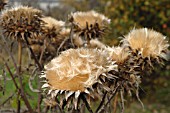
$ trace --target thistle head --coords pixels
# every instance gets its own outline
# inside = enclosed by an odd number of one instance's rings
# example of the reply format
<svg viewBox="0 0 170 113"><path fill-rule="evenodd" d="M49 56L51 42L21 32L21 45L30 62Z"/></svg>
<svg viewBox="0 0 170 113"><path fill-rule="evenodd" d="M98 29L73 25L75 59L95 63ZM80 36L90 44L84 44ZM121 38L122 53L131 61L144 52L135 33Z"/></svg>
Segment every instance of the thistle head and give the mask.
<svg viewBox="0 0 170 113"><path fill-rule="evenodd" d="M142 29L136 29L132 30L129 34L125 36L125 43L129 45L129 47L134 51L132 52L137 52L142 55L143 58L147 58L145 57L152 58L150 57L155 58L160 57L166 59L166 53L168 49L169 45L167 39L166 41L166 36L164 36L160 33L150 29L144 28L140 28Z"/></svg>
<svg viewBox="0 0 170 113"><path fill-rule="evenodd" d="M154 66L155 65L159 64L163 64L163 60L165 59L166 60L168 56L168 48L169 46L168 41L167 41L165 36L164 36L160 33L150 29L144 28L140 28L142 29L135 29L131 31L128 35L125 35L125 37L123 40L123 45L129 47L131 52L131 58L133 62L132 63L139 66L141 71L144 70L148 70L145 72L150 72L153 70Z"/></svg>
<svg viewBox="0 0 170 113"><path fill-rule="evenodd" d="M79 12L71 13L69 21L73 24L74 28L74 32L77 32L79 35L84 36L89 40L92 38L99 38L105 31L107 27L110 22L110 19L109 19L103 15L98 13L94 11L90 11L86 12Z"/></svg>
<svg viewBox="0 0 170 113"><path fill-rule="evenodd" d="M17 39L23 40L26 34L27 36L27 37L31 38L35 35L33 34L38 34L40 32L41 24L41 20L38 18L42 16L42 12L39 10L31 7L23 6L19 6L17 7L12 7L14 8L4 10L1 15L0 18L1 19L0 24L1 25L4 32L5 36L19 40Z"/></svg>
<svg viewBox="0 0 170 113"><path fill-rule="evenodd" d="M40 19L44 22L43 32L46 36L47 37L51 38L56 37L58 33L62 30L65 25L65 22L57 20L51 17L44 17Z"/></svg>
<svg viewBox="0 0 170 113"><path fill-rule="evenodd" d="M52 98L58 95L64 95L64 100L65 98L68 102L70 97L72 101L76 101L76 103L74 103L76 109L77 107L77 103L80 95L83 94L87 95L91 97L92 97L94 89L94 84L96 84L100 82L101 85L102 83L99 78L105 75L101 75L111 71L109 70L114 70L118 67L109 60L108 61L107 53L106 55L105 51L94 49L85 49L82 48L78 49L70 49L63 52L57 57L55 58L49 63L45 66L45 70L46 70L42 76L43 77L47 80L45 84L41 87L46 87L44 88L48 90L48 94L50 94Z"/></svg>

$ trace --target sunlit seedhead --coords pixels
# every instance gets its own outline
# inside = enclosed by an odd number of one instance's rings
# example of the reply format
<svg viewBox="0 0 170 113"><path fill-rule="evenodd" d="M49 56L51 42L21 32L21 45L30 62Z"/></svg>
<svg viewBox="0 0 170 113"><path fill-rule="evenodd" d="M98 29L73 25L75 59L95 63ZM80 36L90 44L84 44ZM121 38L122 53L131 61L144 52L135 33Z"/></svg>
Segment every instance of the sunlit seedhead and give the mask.
<svg viewBox="0 0 170 113"><path fill-rule="evenodd" d="M53 97L57 96L58 94L62 94L66 95L63 97L67 100L70 97L77 100L78 99L80 94L85 94L90 96L90 98L93 94L93 85L98 83L102 84L102 83L99 78L103 76L107 78L106 73L110 71L111 70L116 70L117 66L117 65L114 64L109 60L106 52L102 50L92 49L85 49L81 48L79 49L70 49L63 52L57 57L55 58L49 63L45 66L45 74L41 77L45 77L47 81L46 82L42 87L48 90L48 93Z"/></svg>
<svg viewBox="0 0 170 113"><path fill-rule="evenodd" d="M145 57L151 58L149 57L155 58L159 57L164 58L166 59L166 55L165 53L167 52L169 44L168 45L168 41L167 41L165 36L164 36L160 33L150 29L144 28L140 28L142 29L135 29L131 31L127 36L126 34L124 41L125 39L125 44L127 43L131 49L135 52L137 51L138 53L142 55L142 57L147 58Z"/></svg>

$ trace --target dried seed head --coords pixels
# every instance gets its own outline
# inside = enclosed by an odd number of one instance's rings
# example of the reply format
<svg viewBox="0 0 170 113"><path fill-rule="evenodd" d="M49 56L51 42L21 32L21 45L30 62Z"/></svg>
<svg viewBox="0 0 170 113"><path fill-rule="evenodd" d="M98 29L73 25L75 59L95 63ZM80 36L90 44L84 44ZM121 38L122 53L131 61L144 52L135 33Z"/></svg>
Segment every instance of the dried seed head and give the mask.
<svg viewBox="0 0 170 113"><path fill-rule="evenodd" d="M94 11L89 11L87 12L76 12L71 14L70 17L70 22L72 22L74 27L74 32L77 32L79 35L84 36L88 39L95 38L101 36L104 32L107 27L107 26L110 22L110 19L109 19L103 15L98 13Z"/></svg>
<svg viewBox="0 0 170 113"><path fill-rule="evenodd" d="M48 91L48 92L52 97L57 95L60 91L61 95L64 91L66 95L66 96L63 97L67 100L69 96L74 96L76 97L72 99L77 99L81 93L84 93L90 96L94 95L91 92L93 88L93 85L99 82L99 77L103 76L102 74L107 72L111 70L115 70L118 66L114 64L108 60L106 52L102 50L92 49L86 49L80 48L82 49L70 49L63 52L49 63L45 66L46 72L45 70L45 75L41 75L47 79L47 83L46 83L41 87L47 87ZM100 80L100 84L102 84L101 82Z"/></svg>
<svg viewBox="0 0 170 113"><path fill-rule="evenodd" d="M62 54L58 57L54 59L48 64L45 66L46 72L46 78L48 79L48 83L52 86L49 87L54 90L63 90L78 91L78 90L82 92L88 87L90 87L96 82L98 77L107 70L106 67L111 64L108 63L106 53L105 55L103 51L100 51L96 49L69 49L69 50L62 52ZM97 71L98 69L98 73ZM67 80L67 84L66 82Z"/></svg>
<svg viewBox="0 0 170 113"><path fill-rule="evenodd" d="M141 54L143 58L147 58L145 57L151 58L149 57L158 58L156 57L166 58L166 54L165 53L168 49L169 44L168 43L166 40L166 37L164 36L160 33L150 29L144 28L140 29L136 29L132 30L129 34L125 36L125 43L127 42L130 47L133 51L133 52L137 52L136 51L140 54Z"/></svg>
<svg viewBox="0 0 170 113"><path fill-rule="evenodd" d="M0 25L1 25L4 31L4 34L8 37L15 38L13 39L18 39L22 40L26 34L29 38L32 38L34 35L34 33L38 34L40 30L41 26L41 20L38 18L42 16L42 12L40 10L32 8L32 7L23 6L19 6L17 7L16 7L2 11L2 13L0 17L1 21L0 20Z"/></svg>
<svg viewBox="0 0 170 113"><path fill-rule="evenodd" d="M105 49L109 50L108 51L112 60L115 61L116 61L117 64L122 64L128 59L129 55L129 51L127 50L123 47L113 47L111 48L109 47Z"/></svg>
<svg viewBox="0 0 170 113"><path fill-rule="evenodd" d="M4 7L6 4L7 6L8 0L0 0L0 11L5 8Z"/></svg>
<svg viewBox="0 0 170 113"><path fill-rule="evenodd" d="M45 24L43 28L43 32L47 37L52 38L57 36L57 35L62 29L65 25L65 22L61 21L59 21L51 17L44 17L40 19L45 23Z"/></svg>

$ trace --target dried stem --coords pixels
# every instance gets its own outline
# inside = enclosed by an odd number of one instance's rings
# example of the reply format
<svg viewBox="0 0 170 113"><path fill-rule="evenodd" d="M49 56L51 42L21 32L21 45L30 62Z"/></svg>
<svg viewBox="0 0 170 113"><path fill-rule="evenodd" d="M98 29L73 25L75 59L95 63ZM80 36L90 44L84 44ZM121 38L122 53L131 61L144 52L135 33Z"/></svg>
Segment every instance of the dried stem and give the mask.
<svg viewBox="0 0 170 113"><path fill-rule="evenodd" d="M5 65L9 73L9 74L11 77L17 90L19 89L19 87L17 83L16 82L15 78L10 69L7 63L5 63Z"/></svg>
<svg viewBox="0 0 170 113"><path fill-rule="evenodd" d="M7 53L8 53L11 58L13 63L16 70L18 70L16 62L13 55L12 56L12 52L11 52L7 49L8 47L7 43L3 34L2 35L2 31L0 31L2 39L3 39L5 47L4 48Z"/></svg>
<svg viewBox="0 0 170 113"><path fill-rule="evenodd" d="M12 73L7 63L5 63L5 65L10 75L11 76L14 83L17 89L17 91L18 89L20 94L21 92L21 97L22 97L25 103L25 104L27 107L29 111L29 112L33 113L33 111L27 98L24 92L24 90L21 77L19 76L20 89L18 86Z"/></svg>
<svg viewBox="0 0 170 113"><path fill-rule="evenodd" d="M13 94L6 99L0 106L2 106L12 98L15 94L14 92Z"/></svg>
<svg viewBox="0 0 170 113"><path fill-rule="evenodd" d="M42 60L46 47L46 43L47 43L45 39L44 41L43 48L40 55L39 61L42 66Z"/></svg>
<svg viewBox="0 0 170 113"><path fill-rule="evenodd" d="M59 55L60 50L65 43L69 38L65 38L60 45L57 50L57 55Z"/></svg>
<svg viewBox="0 0 170 113"><path fill-rule="evenodd" d="M43 69L41 65L37 59L32 49L29 45L30 45L27 38L29 37L25 36L24 38L26 42L26 44L31 53L31 55L32 55L34 60L40 71Z"/></svg>
<svg viewBox="0 0 170 113"><path fill-rule="evenodd" d="M96 113L98 112L104 103L106 95L107 95L107 92L105 92L103 96L102 100L99 105L95 112Z"/></svg>
<svg viewBox="0 0 170 113"><path fill-rule="evenodd" d="M124 113L124 98L123 93L123 89L121 88L120 92L121 98L121 102L122 108L121 113Z"/></svg>
<svg viewBox="0 0 170 113"><path fill-rule="evenodd" d="M74 49L75 47L73 40L73 24L72 24L69 37L71 41L71 43L73 47Z"/></svg>
<svg viewBox="0 0 170 113"><path fill-rule="evenodd" d="M19 93L17 96L17 113L20 113L21 106L21 102L19 98Z"/></svg>
<svg viewBox="0 0 170 113"><path fill-rule="evenodd" d="M35 55L32 49L29 45L30 45L27 38L28 38L27 33L26 36L24 38L26 42L26 44L31 53L32 57L33 55L34 60L40 71L44 69L42 67ZM38 113L42 112L41 111L41 107L40 107L42 100L42 96L40 92L38 95ZM38 86L39 88L40 90L40 86Z"/></svg>
<svg viewBox="0 0 170 113"><path fill-rule="evenodd" d="M22 59L22 44L21 40L18 40L18 62L19 68L18 66L19 72L20 74L21 71Z"/></svg>
<svg viewBox="0 0 170 113"><path fill-rule="evenodd" d="M119 89L119 84L112 92L112 93L108 100L105 104L102 104L102 105L98 111L95 113L100 113L104 108L106 106L109 104L113 97L115 97L116 94L118 89Z"/></svg>
<svg viewBox="0 0 170 113"><path fill-rule="evenodd" d="M22 83L22 79L20 75L19 77L20 73L19 70L16 64L16 62L12 54L9 50L7 44L7 43L3 35L2 36L2 32L1 30L1 35L3 40L4 40L5 45L5 49L8 54L9 54L12 60L17 73L19 79L20 87L20 89L18 86L12 73L8 65L7 64L6 62L5 65L12 78L13 81L17 89L20 91L21 95L22 98L29 111L29 112L33 113L32 107L31 107L29 102L24 92L23 84Z"/></svg>
<svg viewBox="0 0 170 113"><path fill-rule="evenodd" d="M113 104L113 113L116 113L117 107L118 97L118 93L116 93L115 98Z"/></svg>
<svg viewBox="0 0 170 113"><path fill-rule="evenodd" d="M39 93L38 91L38 106L37 104L38 108L38 113L41 113L41 107L42 99L42 95L40 91ZM40 80L38 76L38 87L39 91L41 90Z"/></svg>
<svg viewBox="0 0 170 113"><path fill-rule="evenodd" d="M85 97L86 96L82 94L82 99L86 106L86 107L90 113L94 113L93 112L90 106Z"/></svg>

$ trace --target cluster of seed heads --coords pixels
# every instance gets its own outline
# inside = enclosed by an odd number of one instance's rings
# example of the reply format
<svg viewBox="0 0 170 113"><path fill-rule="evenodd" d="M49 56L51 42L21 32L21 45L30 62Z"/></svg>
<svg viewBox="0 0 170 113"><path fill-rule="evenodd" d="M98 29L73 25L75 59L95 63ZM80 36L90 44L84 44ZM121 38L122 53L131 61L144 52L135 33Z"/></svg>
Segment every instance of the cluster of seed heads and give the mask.
<svg viewBox="0 0 170 113"><path fill-rule="evenodd" d="M145 28L132 30L129 34L125 35L120 46L118 47L108 47L97 39L103 35L108 27L110 20L105 16L94 11L84 12L77 12L69 14L69 20L72 26L71 27L66 27L66 23L50 17L45 17L40 10L29 7L20 6L2 11L0 23L3 30L3 34L7 37L21 41L24 43L26 37L30 46L37 58L41 57L44 61L48 62L41 76L44 81L42 88L44 90L46 98L44 101L48 106L52 107L60 104L64 109L65 105L68 108L79 109L81 106L81 99L83 95L90 104L91 98L95 98L96 95L99 100L104 94L104 92L112 92L119 87L118 93L122 96L126 92L130 94L135 91L137 97L139 100L138 92L138 88L141 81L141 76L144 70L152 71L155 63L162 64L167 55L169 45L166 39L166 37L156 31ZM58 104L56 100L58 96L60 100ZM58 55L57 53L60 49L62 52Z"/></svg>

